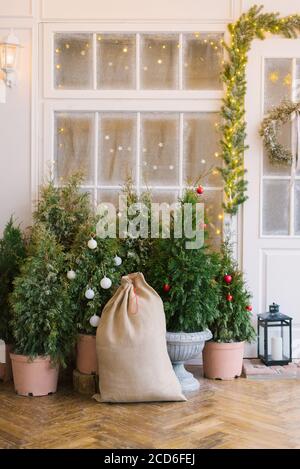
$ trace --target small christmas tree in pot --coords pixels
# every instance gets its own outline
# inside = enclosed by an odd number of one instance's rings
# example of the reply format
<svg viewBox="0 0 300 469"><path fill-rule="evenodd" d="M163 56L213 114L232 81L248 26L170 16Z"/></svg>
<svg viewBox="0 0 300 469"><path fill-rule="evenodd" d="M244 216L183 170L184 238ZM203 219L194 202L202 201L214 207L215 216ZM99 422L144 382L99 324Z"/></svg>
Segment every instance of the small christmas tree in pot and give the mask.
<svg viewBox="0 0 300 469"><path fill-rule="evenodd" d="M56 392L59 368L60 364L64 366L67 357L74 345L74 321L71 314L63 273L65 268L65 257L61 247L57 242L54 235L41 223L34 226L29 247L29 256L21 268L20 276L15 279L11 302L13 310L12 328L14 337L14 351L11 356L15 389L18 394L28 396L41 396Z"/></svg>
<svg viewBox="0 0 300 469"><path fill-rule="evenodd" d="M167 325L167 341L168 351L176 374L184 392L198 390L199 382L184 367L184 362L200 354L206 340L209 340L212 336L207 327L216 317L218 313L217 307L219 300L219 289L215 279L218 269L218 257L214 253L210 253L204 245L188 249L188 243L194 240L185 235L183 229L183 237L174 237L174 226L172 226L170 239L157 239L154 245L147 277L152 285L163 299ZM196 217L196 204L201 201L202 191L190 189L186 191L179 205L179 209L174 212L173 221L178 217L183 221L184 206L189 203L192 207L192 224L195 231ZM204 219L200 222L204 226Z"/></svg>
<svg viewBox="0 0 300 469"><path fill-rule="evenodd" d="M127 201L127 207L126 220L127 222L126 233L122 233L121 224L124 214L120 209L118 216L118 225L120 249L123 260L122 272L123 271L125 275L137 272L145 272L147 266L153 243L153 239L151 237L151 207L152 197L150 191L146 191L138 194L134 188L132 180L128 178L122 190L122 195L126 197ZM139 225L137 231L142 227L145 228L145 232L142 237L140 231L133 236L131 232L131 223L137 218L139 218ZM135 209L131 211L134 207Z"/></svg>
<svg viewBox="0 0 300 469"><path fill-rule="evenodd" d="M95 231L91 231L91 226L87 224L81 231L77 239L77 245L70 263L70 268L66 275L69 282L69 293L72 311L75 318L78 333L77 338L76 369L81 373L88 374L97 374L96 346L96 332L99 322L102 309L114 292L120 281L122 260L118 253L118 242L114 239L103 239L96 236Z"/></svg>
<svg viewBox="0 0 300 469"><path fill-rule="evenodd" d="M9 302L9 297L13 289L13 279L20 274L20 267L26 255L25 240L19 227L15 225L12 217L4 229L3 237L0 241L0 341L4 349L5 347L5 363L1 363L1 357L0 360L0 379L6 381L10 380L12 376L11 369L11 364L9 352L12 350L13 337L11 325L10 323L12 316L11 306Z"/></svg>
<svg viewBox="0 0 300 469"><path fill-rule="evenodd" d="M218 317L208 323L213 335L213 340L206 343L203 352L203 362L204 376L213 379L221 379L226 380L241 376L245 341L252 341L255 337L255 331L251 323L251 315L252 307L250 302L251 296L246 288L242 272L238 269L237 264L233 259L232 248L227 240L222 246L220 256L220 267L217 279L220 289L221 294L218 306Z"/></svg>

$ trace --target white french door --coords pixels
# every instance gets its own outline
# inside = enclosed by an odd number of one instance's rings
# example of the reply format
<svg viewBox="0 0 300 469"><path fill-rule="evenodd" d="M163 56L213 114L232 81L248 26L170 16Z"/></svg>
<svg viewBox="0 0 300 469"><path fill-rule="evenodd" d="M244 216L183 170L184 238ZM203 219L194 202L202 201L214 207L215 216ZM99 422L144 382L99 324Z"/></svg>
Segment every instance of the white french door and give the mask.
<svg viewBox="0 0 300 469"><path fill-rule="evenodd" d="M278 303L282 312L293 318L293 357L300 357L300 171L292 175L292 168L271 164L263 147L262 140L258 133L261 122L264 116L272 106L277 106L284 98L299 102L300 94L300 39L285 39L274 38L263 41L254 40L249 56L247 77L246 118L249 149L245 156L245 163L249 185L249 199L244 206L243 215L243 266L249 286L253 293L253 319L256 325L255 315L268 310L268 305L274 302ZM294 150L296 138L296 124L292 122L283 127L280 137L281 142ZM254 344L247 349L247 356L256 356L256 345Z"/></svg>

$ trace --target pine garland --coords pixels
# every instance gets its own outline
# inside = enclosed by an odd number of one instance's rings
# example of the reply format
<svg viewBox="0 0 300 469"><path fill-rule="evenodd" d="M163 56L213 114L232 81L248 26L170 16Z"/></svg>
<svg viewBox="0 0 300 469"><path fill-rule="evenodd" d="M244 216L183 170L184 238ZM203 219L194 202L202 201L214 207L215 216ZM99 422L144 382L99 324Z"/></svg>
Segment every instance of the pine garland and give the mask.
<svg viewBox="0 0 300 469"><path fill-rule="evenodd" d="M283 145L278 142L277 133L280 125L284 124L290 120L293 113L300 112L300 103L295 103L285 99L280 105L273 109L271 111L263 121L259 132L263 139L265 147L271 163L287 164L291 164L293 160L293 156L291 151Z"/></svg>
<svg viewBox="0 0 300 469"><path fill-rule="evenodd" d="M224 180L224 187L225 199L223 204L225 212L233 215L237 213L239 205L243 204L247 199L247 183L245 179L244 152L248 147L245 142L246 136L245 107L247 55L254 39L265 39L265 34L270 33L283 36L287 38L295 38L300 30L300 15L291 15L287 17L280 18L278 13L260 13L263 7L254 5L234 23L227 25L230 33L230 44L223 44L229 56L222 73L222 79L226 88L226 92L221 110L222 123L221 154L224 164L220 171Z"/></svg>

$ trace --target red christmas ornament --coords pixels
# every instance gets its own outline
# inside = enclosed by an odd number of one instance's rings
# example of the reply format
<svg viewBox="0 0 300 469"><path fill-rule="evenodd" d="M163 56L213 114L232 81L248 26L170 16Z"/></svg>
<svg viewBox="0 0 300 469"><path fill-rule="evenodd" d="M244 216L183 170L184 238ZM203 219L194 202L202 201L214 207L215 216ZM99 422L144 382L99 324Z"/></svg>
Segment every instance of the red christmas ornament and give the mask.
<svg viewBox="0 0 300 469"><path fill-rule="evenodd" d="M224 276L224 281L228 284L230 284L232 281L232 276L227 274L225 275Z"/></svg>
<svg viewBox="0 0 300 469"><path fill-rule="evenodd" d="M250 305L246 306L246 310L250 312L251 312L253 308L251 307L253 306Z"/></svg>
<svg viewBox="0 0 300 469"><path fill-rule="evenodd" d="M233 300L233 296L229 293L228 295L227 293L226 300L230 302Z"/></svg>
<svg viewBox="0 0 300 469"><path fill-rule="evenodd" d="M204 189L201 185L197 187L196 192L200 195L202 195L204 193Z"/></svg>
<svg viewBox="0 0 300 469"><path fill-rule="evenodd" d="M163 289L165 293L166 291L166 293L170 291L171 287L170 285L166 283L166 284L163 285Z"/></svg>

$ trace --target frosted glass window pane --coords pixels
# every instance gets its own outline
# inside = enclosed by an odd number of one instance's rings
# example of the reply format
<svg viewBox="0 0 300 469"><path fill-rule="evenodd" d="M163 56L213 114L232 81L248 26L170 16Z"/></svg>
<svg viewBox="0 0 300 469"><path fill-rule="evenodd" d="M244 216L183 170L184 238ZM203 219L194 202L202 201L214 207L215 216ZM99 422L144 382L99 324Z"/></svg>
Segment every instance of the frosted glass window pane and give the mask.
<svg viewBox="0 0 300 469"><path fill-rule="evenodd" d="M264 112L266 113L273 106L278 106L284 98L291 99L292 79L292 59L268 58L270 59L265 59L265 75L264 79L265 83L264 90Z"/></svg>
<svg viewBox="0 0 300 469"><path fill-rule="evenodd" d="M220 34L195 33L193 34L184 34L183 74L184 88L187 89L222 89L222 83L220 79L223 57L223 48L221 42L224 36Z"/></svg>
<svg viewBox="0 0 300 469"><path fill-rule="evenodd" d="M295 184L295 233L296 235L300 235L300 181L297 181Z"/></svg>
<svg viewBox="0 0 300 469"><path fill-rule="evenodd" d="M94 140L93 136L94 132L94 117L93 113L60 113L55 113L55 173L56 179L66 178L76 171L83 171L85 175L85 182L90 185L93 180L94 165L93 164Z"/></svg>
<svg viewBox="0 0 300 469"><path fill-rule="evenodd" d="M263 183L263 235L289 235L289 189L290 181L276 180L265 180Z"/></svg>
<svg viewBox="0 0 300 469"><path fill-rule="evenodd" d="M197 178L211 170L210 174L200 181L206 185L219 186L222 184L220 175L215 168L221 165L221 160L219 156L219 144L220 136L217 130L217 125L220 121L218 113L189 113L184 115L184 164L183 173L184 181L188 184L194 185Z"/></svg>
<svg viewBox="0 0 300 469"><path fill-rule="evenodd" d="M212 247L217 248L219 247L222 240L223 228L223 210L222 206L223 198L223 191L206 190L201 198L204 203L205 216L207 221L207 229L209 236L208 242Z"/></svg>
<svg viewBox="0 0 300 469"><path fill-rule="evenodd" d="M146 89L178 89L178 68L179 46L179 39L178 35L158 34L154 34L150 35L141 35L141 88Z"/></svg>
<svg viewBox="0 0 300 469"><path fill-rule="evenodd" d="M92 89L93 85L92 56L93 56L92 47L92 34L58 33L55 34L54 47L54 66L55 88L62 89Z"/></svg>
<svg viewBox="0 0 300 469"><path fill-rule="evenodd" d="M295 101L299 102L300 100L300 59L296 60L296 72L295 85Z"/></svg>
<svg viewBox="0 0 300 469"><path fill-rule="evenodd" d="M152 198L153 202L160 203L167 203L171 205L172 204L178 201L179 193L176 191L162 191L156 190L152 191L151 190L152 196Z"/></svg>
<svg viewBox="0 0 300 469"><path fill-rule="evenodd" d="M135 35L100 34L97 34L97 86L101 89L131 89L135 88L136 67L135 66Z"/></svg>
<svg viewBox="0 0 300 469"><path fill-rule="evenodd" d="M268 155L264 147L263 156L264 154L264 175L289 175L291 170L290 166L272 163L270 161ZM289 122L279 126L277 136L280 143L286 147L291 149L291 123Z"/></svg>
<svg viewBox="0 0 300 469"><path fill-rule="evenodd" d="M97 200L98 204L103 203L113 203L115 207L117 211L119 207L119 195L121 195L121 190L115 189L110 190L108 189L103 189L98 191L98 193Z"/></svg>
<svg viewBox="0 0 300 469"><path fill-rule="evenodd" d="M179 183L178 178L179 171L178 164L178 158L179 150L178 146L179 132L179 114L161 114L149 113L141 115L141 150L142 182L148 185L158 186L159 185L176 185Z"/></svg>
<svg viewBox="0 0 300 469"><path fill-rule="evenodd" d="M115 114L102 114L100 117L99 144L98 182L107 185L123 184L124 180L129 177L135 178L136 139L136 114Z"/></svg>
<svg viewBox="0 0 300 469"><path fill-rule="evenodd" d="M91 208L93 209L95 207L94 192L94 191L95 190L82 187L82 188L79 189L80 194L81 193L88 193L89 195L89 199Z"/></svg>

